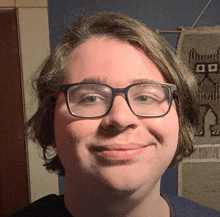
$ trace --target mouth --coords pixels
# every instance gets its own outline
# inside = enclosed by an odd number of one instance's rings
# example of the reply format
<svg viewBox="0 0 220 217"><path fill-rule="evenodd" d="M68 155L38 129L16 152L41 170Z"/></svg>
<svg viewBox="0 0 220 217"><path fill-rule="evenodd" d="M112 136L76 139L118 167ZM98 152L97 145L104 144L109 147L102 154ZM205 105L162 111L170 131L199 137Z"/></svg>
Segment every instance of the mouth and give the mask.
<svg viewBox="0 0 220 217"><path fill-rule="evenodd" d="M110 145L106 146L92 146L90 150L98 159L112 161L112 162L121 161L130 161L135 159L139 157L137 156L143 155L146 151L149 145Z"/></svg>

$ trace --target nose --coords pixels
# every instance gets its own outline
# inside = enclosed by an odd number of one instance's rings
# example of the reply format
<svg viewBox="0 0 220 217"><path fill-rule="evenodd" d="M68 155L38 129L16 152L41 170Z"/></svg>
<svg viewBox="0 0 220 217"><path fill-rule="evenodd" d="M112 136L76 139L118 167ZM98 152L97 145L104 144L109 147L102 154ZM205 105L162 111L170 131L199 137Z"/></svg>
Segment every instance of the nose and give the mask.
<svg viewBox="0 0 220 217"><path fill-rule="evenodd" d="M122 131L129 128L136 128L139 120L137 116L131 111L124 97L125 96L120 94L116 96L115 96L113 104L109 112L106 116L103 117L102 122L102 127L105 129L112 129L112 128Z"/></svg>

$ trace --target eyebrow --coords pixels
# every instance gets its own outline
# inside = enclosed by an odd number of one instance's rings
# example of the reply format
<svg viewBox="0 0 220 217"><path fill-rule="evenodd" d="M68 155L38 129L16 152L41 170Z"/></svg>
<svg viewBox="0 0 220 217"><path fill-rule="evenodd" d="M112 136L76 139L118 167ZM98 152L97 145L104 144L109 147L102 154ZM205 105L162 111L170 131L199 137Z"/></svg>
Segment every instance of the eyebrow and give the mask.
<svg viewBox="0 0 220 217"><path fill-rule="evenodd" d="M99 77L91 77L89 78L84 79L79 83L98 83L107 84L107 81L106 83L107 79L106 78L102 79Z"/></svg>
<svg viewBox="0 0 220 217"><path fill-rule="evenodd" d="M98 83L107 84L108 86L107 79L108 78L93 77L89 77L91 78L87 78L81 81L80 83ZM156 81L151 79L143 78L141 79L135 79L131 80L130 84L142 83L149 82L158 82Z"/></svg>
<svg viewBox="0 0 220 217"><path fill-rule="evenodd" d="M150 82L154 82L152 83L159 82L152 79L142 78L144 79L135 79L130 82L132 84L140 83L144 83L147 82L145 83Z"/></svg>

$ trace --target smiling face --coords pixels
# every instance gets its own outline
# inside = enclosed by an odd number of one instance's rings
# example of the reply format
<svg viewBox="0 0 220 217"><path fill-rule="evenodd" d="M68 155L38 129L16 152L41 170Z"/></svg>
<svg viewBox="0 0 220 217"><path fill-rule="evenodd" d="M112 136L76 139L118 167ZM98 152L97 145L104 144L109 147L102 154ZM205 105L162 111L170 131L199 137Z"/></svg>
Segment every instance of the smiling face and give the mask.
<svg viewBox="0 0 220 217"><path fill-rule="evenodd" d="M101 118L88 119L78 118L71 116L67 108L64 94L60 93L56 103L54 124L55 130L55 141L59 156L65 169L66 179L66 184L70 184L70 180L75 183L83 183L91 187L91 180L95 181L102 188L108 188L116 191L135 191L144 189L149 191L153 189L159 190L160 182L160 178L172 160L177 147L179 128L178 118L174 103L167 115L155 118L143 118L135 116L128 106L122 94L116 95L113 105L109 113L105 116ZM164 83L165 81L155 64L140 50L129 44L118 40L105 37L96 36L88 40L76 48L72 53L67 63L68 74L65 79L64 84L78 83L84 81L96 81L105 83L115 88L123 88L137 81L153 81Z"/></svg>

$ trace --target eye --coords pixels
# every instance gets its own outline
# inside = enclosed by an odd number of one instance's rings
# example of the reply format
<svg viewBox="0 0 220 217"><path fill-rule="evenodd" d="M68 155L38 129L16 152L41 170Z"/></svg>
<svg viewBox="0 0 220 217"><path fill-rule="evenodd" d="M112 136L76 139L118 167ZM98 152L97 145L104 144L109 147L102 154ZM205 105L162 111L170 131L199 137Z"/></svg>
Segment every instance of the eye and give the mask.
<svg viewBox="0 0 220 217"><path fill-rule="evenodd" d="M205 68L205 64L196 64L196 68L195 72L198 73L204 73L206 71Z"/></svg>
<svg viewBox="0 0 220 217"><path fill-rule="evenodd" d="M155 97L155 96L147 94L142 94L135 96L133 99L133 101L135 101L139 103L153 103L151 102L156 101L160 100Z"/></svg>
<svg viewBox="0 0 220 217"><path fill-rule="evenodd" d="M136 97L137 102L138 101L145 102L149 100L149 96L143 95Z"/></svg>
<svg viewBox="0 0 220 217"><path fill-rule="evenodd" d="M81 96L78 102L80 104L95 104L97 103L105 100L103 96L102 98L102 96L97 94L98 95L89 95Z"/></svg>

